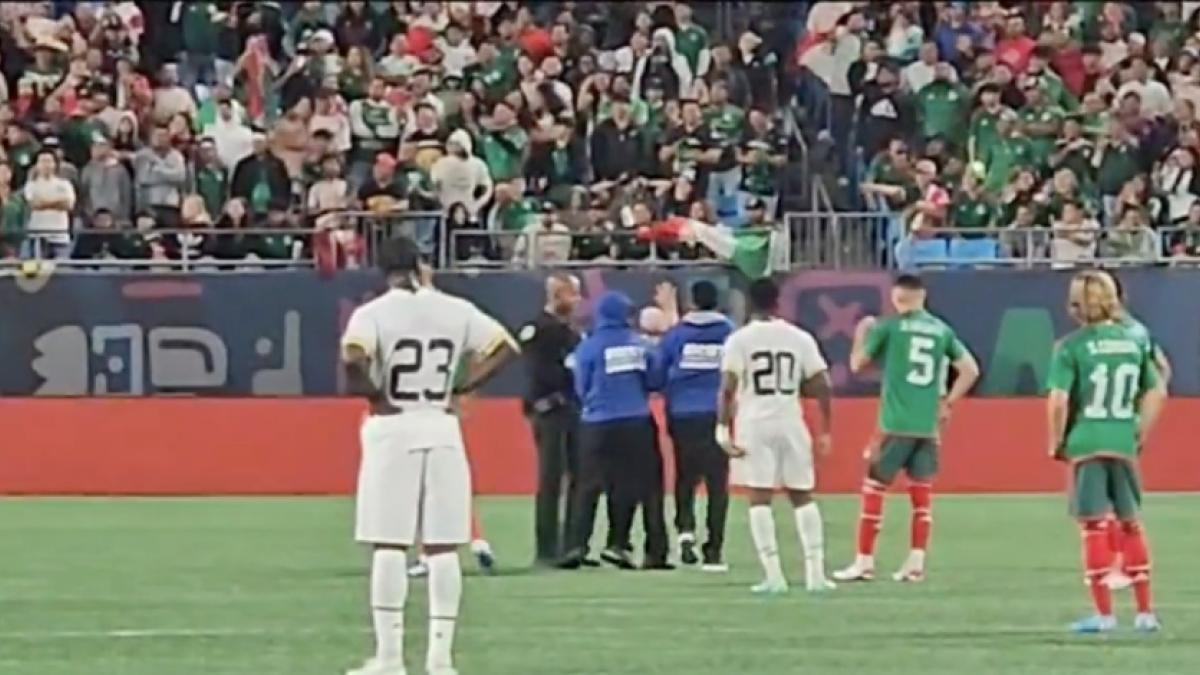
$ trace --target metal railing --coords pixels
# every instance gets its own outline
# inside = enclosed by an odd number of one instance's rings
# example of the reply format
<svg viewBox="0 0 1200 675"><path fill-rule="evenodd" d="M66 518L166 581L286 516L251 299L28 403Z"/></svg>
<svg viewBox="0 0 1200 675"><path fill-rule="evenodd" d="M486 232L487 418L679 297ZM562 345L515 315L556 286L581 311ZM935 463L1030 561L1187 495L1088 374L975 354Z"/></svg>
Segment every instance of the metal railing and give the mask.
<svg viewBox="0 0 1200 675"><path fill-rule="evenodd" d="M678 267L725 264L701 244L692 248L676 243L663 243L653 239L644 239L635 231L613 231L603 230L576 232L536 231L537 232L479 230L457 230L450 233L450 266L458 268L501 270L519 268L630 267ZM776 271L785 271L791 268L792 250L790 232L785 228L740 228L739 233L765 233L771 235L769 266ZM683 251L690 249L697 257L687 257Z"/></svg>
<svg viewBox="0 0 1200 675"><path fill-rule="evenodd" d="M163 272L198 272L218 270L254 271L272 269L311 269L317 266L318 253L327 253L342 266L361 267L373 265L380 243L401 234L412 237L427 256L441 267L446 265L448 245L441 212L417 212L387 213L364 211L338 210L305 215L308 222L323 221L323 227L267 227L221 228L213 227L159 228L143 231L128 228L106 229L83 229L73 232L71 244L64 247L54 242L61 234L25 232L24 253L18 258L0 260L0 270L38 270L41 263L52 262L57 271L95 271L118 270ZM89 252L80 249L88 238L128 238L137 242L134 246L149 251L151 242L158 241L171 253L168 257L116 257L116 252L101 246L100 257L80 255ZM255 244L269 238L283 238L287 253L279 257L261 255ZM317 251L322 233L329 233L326 251ZM243 254L236 254L238 248L246 249ZM347 239L344 234L356 235Z"/></svg>
<svg viewBox="0 0 1200 675"><path fill-rule="evenodd" d="M793 268L876 269L890 266L890 256L887 245L889 234L894 227L891 215L872 212L843 213L828 211L785 214L785 224L792 237Z"/></svg>

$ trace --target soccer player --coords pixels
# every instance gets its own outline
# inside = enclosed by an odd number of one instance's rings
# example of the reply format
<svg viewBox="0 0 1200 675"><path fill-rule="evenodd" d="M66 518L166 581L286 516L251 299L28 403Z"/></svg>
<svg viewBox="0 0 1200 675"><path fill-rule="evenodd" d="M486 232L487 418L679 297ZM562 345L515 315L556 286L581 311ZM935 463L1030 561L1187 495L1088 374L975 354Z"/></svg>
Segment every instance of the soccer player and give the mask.
<svg viewBox="0 0 1200 675"><path fill-rule="evenodd" d="M474 391L519 350L503 326L468 302L420 284L423 265L416 243L406 237L385 242L377 255L390 290L354 310L342 340L342 359L350 392L367 397L371 413L361 427L362 456L357 491L356 540L373 547L370 597L376 641L376 655L351 675L403 675L404 610L408 593L407 554L419 532L428 558L429 636L426 671L438 675L453 675L452 645L463 586L457 548L470 540L471 480L459 422L452 409L452 395ZM462 354L471 356L467 380L454 388Z"/></svg>
<svg viewBox="0 0 1200 675"><path fill-rule="evenodd" d="M1129 309L1126 295L1119 277L1111 273L1107 273L1115 286L1121 307L1119 323L1131 331L1138 338L1150 344L1158 376L1164 389L1168 386L1171 375L1171 365L1165 353L1153 339L1147 327L1136 318ZM1122 530L1119 520L1114 515L1110 515L1107 525L1110 548L1115 552L1113 566L1104 581L1113 590L1123 590L1132 586L1132 579L1124 573L1124 564Z"/></svg>
<svg viewBox="0 0 1200 675"><path fill-rule="evenodd" d="M1156 421L1165 398L1149 341L1121 324L1121 311L1116 286L1106 273L1086 270L1073 277L1069 293L1069 310L1082 327L1061 340L1055 350L1048 380L1049 456L1072 464L1073 484L1069 503L1082 528L1085 576L1097 613L1071 625L1073 631L1083 633L1109 632L1116 627L1110 588L1104 581L1113 564L1114 553L1107 532L1106 519L1111 509L1120 522L1125 571L1132 579L1137 611L1135 629L1149 633L1161 628L1151 606L1149 552L1139 520L1140 494L1136 460L1143 440Z"/></svg>
<svg viewBox="0 0 1200 675"><path fill-rule="evenodd" d="M776 316L779 291L772 279L757 279L750 287L751 321L731 334L723 350L715 438L730 457L733 482L748 489L750 530L766 578L751 589L756 594L776 594L788 591L779 555L771 503L775 489L784 488L794 508L794 517L805 560L807 590L816 592L836 588L825 576L822 517L812 494L816 483L811 438L797 398L800 394L817 399L821 414L815 443L820 457L831 453L832 404L827 364L813 335Z"/></svg>
<svg viewBox="0 0 1200 675"><path fill-rule="evenodd" d="M910 530L910 553L893 579L904 582L919 582L924 579L926 555L932 527L932 482L938 467L939 426L948 418L953 405L966 395L980 375L977 362L948 325L925 308L927 293L920 278L904 274L895 281L890 297L896 313L878 321L866 316L857 327L850 363L852 372L859 372L874 362L883 366L879 435L870 442L866 454L869 464L862 490L861 507L857 530L857 556L851 565L834 573L834 578L841 581L868 581L874 578L874 546L881 527L884 495L898 473L904 469L909 479L909 492L912 511ZM948 392L944 389L950 364L957 374Z"/></svg>

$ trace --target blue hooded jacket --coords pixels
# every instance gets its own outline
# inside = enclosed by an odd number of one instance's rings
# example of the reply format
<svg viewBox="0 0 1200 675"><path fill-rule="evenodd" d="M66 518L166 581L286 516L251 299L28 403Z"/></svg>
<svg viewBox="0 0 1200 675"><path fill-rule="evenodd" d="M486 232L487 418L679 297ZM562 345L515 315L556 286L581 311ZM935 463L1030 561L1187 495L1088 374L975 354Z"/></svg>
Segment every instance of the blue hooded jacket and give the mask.
<svg viewBox="0 0 1200 675"><path fill-rule="evenodd" d="M722 346L733 330L732 322L717 311L694 311L684 316L681 322L667 332L660 345L661 360L666 380L664 392L666 398L668 415L672 417L714 414L716 410L720 380L720 367L722 356Z"/></svg>
<svg viewBox="0 0 1200 675"><path fill-rule="evenodd" d="M573 370L575 390L582 405L581 420L586 423L599 423L649 417L651 413L649 405L650 392L662 386L658 353L629 325L633 304L622 292L608 292L597 302L593 331L575 349Z"/></svg>

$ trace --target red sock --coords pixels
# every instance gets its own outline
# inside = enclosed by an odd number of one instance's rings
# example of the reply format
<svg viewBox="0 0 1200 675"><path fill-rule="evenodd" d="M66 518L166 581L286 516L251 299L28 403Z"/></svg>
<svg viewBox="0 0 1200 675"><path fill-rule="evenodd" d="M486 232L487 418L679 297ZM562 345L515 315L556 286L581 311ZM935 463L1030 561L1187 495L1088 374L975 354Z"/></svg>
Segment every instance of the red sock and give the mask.
<svg viewBox="0 0 1200 675"><path fill-rule="evenodd" d="M1114 554L1109 545L1106 522L1099 520L1092 520L1081 523L1083 538L1083 552L1085 571L1085 579L1088 585L1098 614L1105 616L1111 616L1113 612L1111 590L1103 582L1112 565Z"/></svg>
<svg viewBox="0 0 1200 675"><path fill-rule="evenodd" d="M912 509L912 515L910 537L910 545L912 550L926 551L930 539L932 524L932 484L925 482L911 482L909 486L909 492Z"/></svg>
<svg viewBox="0 0 1200 675"><path fill-rule="evenodd" d="M471 537L473 541L484 539L483 531L481 525L477 512L472 508L471 517Z"/></svg>
<svg viewBox="0 0 1200 675"><path fill-rule="evenodd" d="M1121 522L1124 558L1124 572L1131 577L1136 606L1139 613L1151 613L1150 574L1151 570L1149 549L1144 532L1139 522L1135 521Z"/></svg>
<svg viewBox="0 0 1200 675"><path fill-rule="evenodd" d="M1117 555L1122 555L1124 551L1124 540L1122 526L1115 516L1109 518L1107 525L1107 530L1110 549Z"/></svg>
<svg viewBox="0 0 1200 675"><path fill-rule="evenodd" d="M883 502L887 486L867 477L863 482L860 514L857 537L858 553L864 556L872 556L877 536L881 527L883 507Z"/></svg>

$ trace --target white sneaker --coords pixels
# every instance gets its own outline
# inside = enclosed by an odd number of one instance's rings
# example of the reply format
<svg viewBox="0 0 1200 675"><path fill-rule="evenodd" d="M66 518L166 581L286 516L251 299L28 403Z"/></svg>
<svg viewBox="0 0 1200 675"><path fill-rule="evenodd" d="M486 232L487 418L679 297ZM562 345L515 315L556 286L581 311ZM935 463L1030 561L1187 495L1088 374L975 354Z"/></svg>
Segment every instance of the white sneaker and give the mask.
<svg viewBox="0 0 1200 675"><path fill-rule="evenodd" d="M911 551L909 555L899 570L892 577L895 581L905 583L918 583L924 581L925 577L924 562L924 551Z"/></svg>
<svg viewBox="0 0 1200 675"><path fill-rule="evenodd" d="M717 562L715 563L705 563L700 568L702 572L709 573L727 573L729 570L729 565L722 562Z"/></svg>
<svg viewBox="0 0 1200 675"><path fill-rule="evenodd" d="M874 570L873 566L864 564L862 560L856 559L855 562L843 569L835 571L832 575L835 580L845 582L862 582L874 580Z"/></svg>
<svg viewBox="0 0 1200 675"><path fill-rule="evenodd" d="M1127 575L1122 571L1114 569L1109 572L1103 579L1103 584L1111 590L1117 591L1129 588L1133 583L1132 578Z"/></svg>
<svg viewBox="0 0 1200 675"><path fill-rule="evenodd" d="M806 590L812 593L816 593L836 590L837 586L834 582L828 579L822 575L820 578L809 579L806 583Z"/></svg>
<svg viewBox="0 0 1200 675"><path fill-rule="evenodd" d="M751 587L751 593L758 595L779 595L787 593L789 589L788 585L785 580L775 581L765 580Z"/></svg>
<svg viewBox="0 0 1200 675"><path fill-rule="evenodd" d="M381 662L375 658L371 658L360 668L347 671L346 675L406 675L406 669L402 663L393 663L389 664Z"/></svg>

